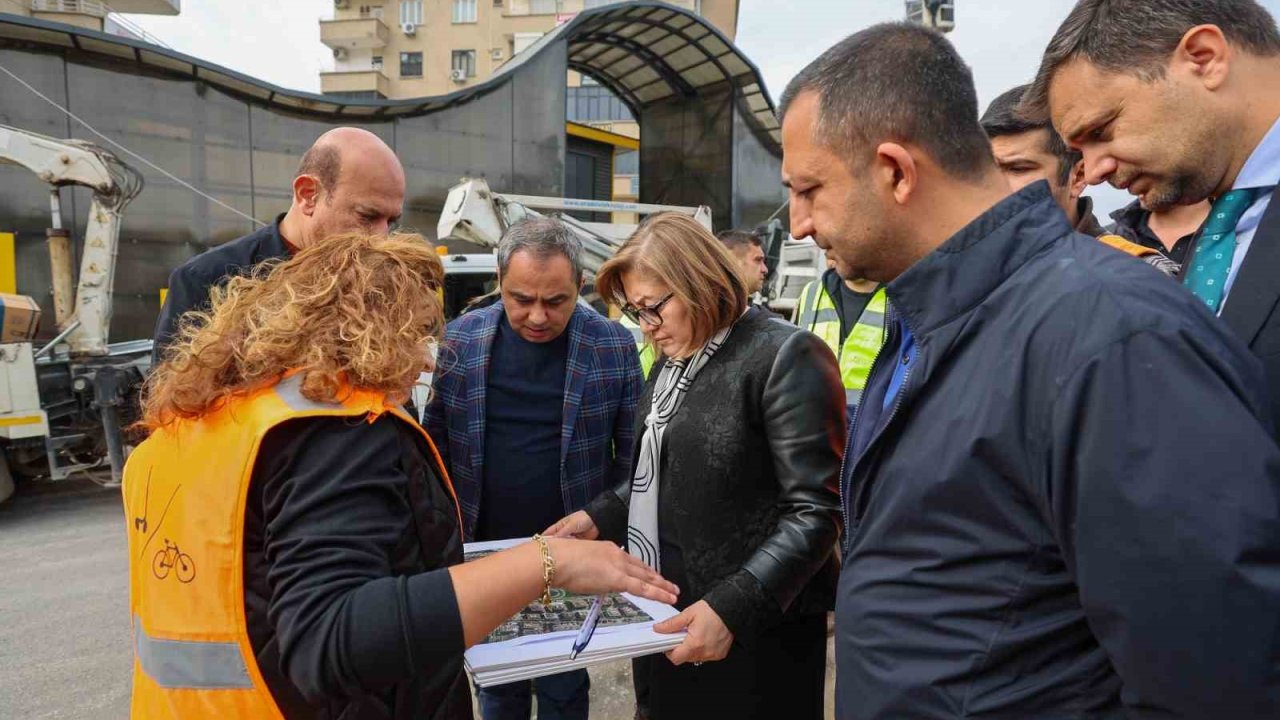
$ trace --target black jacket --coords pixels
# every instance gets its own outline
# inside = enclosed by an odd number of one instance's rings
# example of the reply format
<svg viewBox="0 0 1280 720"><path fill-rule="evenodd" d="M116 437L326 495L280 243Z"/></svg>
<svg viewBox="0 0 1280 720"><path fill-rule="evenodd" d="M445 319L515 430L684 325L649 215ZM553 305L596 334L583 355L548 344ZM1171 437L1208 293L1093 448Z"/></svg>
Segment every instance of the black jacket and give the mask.
<svg viewBox="0 0 1280 720"><path fill-rule="evenodd" d="M1113 222L1106 230L1143 246L1151 248L1160 252L1181 266L1185 261L1196 231L1184 236L1177 241L1172 250L1167 249L1162 241L1151 229L1149 223L1151 212L1142 207L1140 200L1134 200L1128 205L1110 214Z"/></svg>
<svg viewBox="0 0 1280 720"><path fill-rule="evenodd" d="M210 288L224 284L233 276L245 274L261 262L272 259L287 259L290 255L286 244L279 232L279 224L285 214L281 214L275 221L247 235L204 252L190 259L172 271L169 278L166 298L157 321L155 333L152 360L154 365L159 363L165 350L174 339L180 318L188 311L208 308Z"/></svg>
<svg viewBox="0 0 1280 720"><path fill-rule="evenodd" d="M1274 194L1220 312L1220 318L1231 330L1261 361L1266 375L1268 392L1265 399L1277 424L1277 439L1280 439L1280 188ZM1194 242L1187 255L1193 256L1195 251Z"/></svg>
<svg viewBox="0 0 1280 720"><path fill-rule="evenodd" d="M310 418L291 421L272 429L262 441L246 504L244 581L246 616L251 643L265 681L285 717L342 720L470 720L472 700L462 667L463 631L448 566L462 562L462 543L456 507L419 432L393 417L386 415L370 424L362 418Z"/></svg>
<svg viewBox="0 0 1280 720"><path fill-rule="evenodd" d="M836 573L834 552L838 523L837 478L844 433L843 391L834 355L820 339L754 307L743 317L713 359L702 369L665 433L659 501L674 510L667 525L660 514L659 535L679 541L690 587L682 587L682 600L705 599L744 646L750 646L752 632L778 621L784 612L825 612L830 606ZM604 537L620 543L625 539L631 480L605 493L586 507ZM637 451L660 366L655 366L637 409Z"/></svg>
<svg viewBox="0 0 1280 720"><path fill-rule="evenodd" d="M844 719L895 718L1280 718L1280 452L1272 441L1259 364L1191 294L1143 265L1072 230L1041 182L1004 200L887 286L888 298L915 338L918 354L896 399L863 454L847 459L842 488L849 532L837 601L837 715ZM883 402L900 336L895 328L872 372L863 403Z"/></svg>

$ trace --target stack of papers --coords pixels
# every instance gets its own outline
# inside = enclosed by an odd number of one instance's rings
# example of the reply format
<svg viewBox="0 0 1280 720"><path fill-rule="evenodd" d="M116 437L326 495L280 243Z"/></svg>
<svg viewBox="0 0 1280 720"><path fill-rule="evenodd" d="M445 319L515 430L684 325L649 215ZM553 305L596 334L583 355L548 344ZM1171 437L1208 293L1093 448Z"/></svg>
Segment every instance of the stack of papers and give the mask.
<svg viewBox="0 0 1280 720"><path fill-rule="evenodd" d="M665 635L652 631L653 624L679 614L672 606L623 593L606 596L597 628L587 648L574 660L570 660L573 644L595 598L553 590L551 604L544 607L540 601L534 602L494 631L486 640L465 652L465 667L479 687L486 687L551 675L602 663L663 652L679 645L684 639L684 633ZM490 542L465 544L464 550L466 562L529 541L525 538Z"/></svg>

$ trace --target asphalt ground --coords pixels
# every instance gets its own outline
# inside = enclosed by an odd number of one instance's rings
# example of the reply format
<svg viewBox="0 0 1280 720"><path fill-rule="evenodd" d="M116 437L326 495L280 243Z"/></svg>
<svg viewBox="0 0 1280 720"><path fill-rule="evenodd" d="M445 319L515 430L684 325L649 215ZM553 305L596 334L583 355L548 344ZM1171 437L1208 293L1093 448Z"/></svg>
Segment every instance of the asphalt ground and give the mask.
<svg viewBox="0 0 1280 720"><path fill-rule="evenodd" d="M86 479L20 485L14 497L0 506L0 718L124 718L128 716L131 664L125 525L119 490L108 490Z"/></svg>

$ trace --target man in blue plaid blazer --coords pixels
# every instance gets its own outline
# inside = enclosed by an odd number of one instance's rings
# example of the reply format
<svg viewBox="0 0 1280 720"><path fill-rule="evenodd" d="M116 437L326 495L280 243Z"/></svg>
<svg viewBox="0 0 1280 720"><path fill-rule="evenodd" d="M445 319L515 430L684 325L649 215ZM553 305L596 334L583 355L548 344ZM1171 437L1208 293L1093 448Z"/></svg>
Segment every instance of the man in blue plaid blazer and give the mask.
<svg viewBox="0 0 1280 720"><path fill-rule="evenodd" d="M449 470L462 508L465 540L493 540L532 535L582 507L605 490L630 478L636 405L644 383L632 333L577 300L582 281L580 240L559 220L542 218L518 223L505 233L498 251L500 302L465 314L450 323L441 346L424 423ZM589 680L584 670L537 679L539 720L587 720ZM481 689L478 700L484 720L529 720L532 691L529 682Z"/></svg>
<svg viewBox="0 0 1280 720"><path fill-rule="evenodd" d="M567 331L569 353L561 425L561 470L560 485L565 515L578 510L605 489L630 478L634 433L634 411L644 383L635 342L630 332L581 303L576 303ZM491 345L500 322L506 322L503 302L458 317L448 326L433 384L433 393L425 419L426 428L435 441L449 471L462 508L466 540L473 541L481 503L481 481L484 465L486 399Z"/></svg>

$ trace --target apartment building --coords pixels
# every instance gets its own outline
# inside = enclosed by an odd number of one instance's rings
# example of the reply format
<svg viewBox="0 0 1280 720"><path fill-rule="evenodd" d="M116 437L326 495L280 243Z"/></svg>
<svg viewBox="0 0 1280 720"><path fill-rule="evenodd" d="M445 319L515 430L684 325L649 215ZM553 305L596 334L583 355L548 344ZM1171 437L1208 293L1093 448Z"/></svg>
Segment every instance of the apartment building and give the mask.
<svg viewBox="0 0 1280 720"><path fill-rule="evenodd" d="M321 92L355 98L409 98L445 94L485 80L507 61L549 31L583 10L616 3L621 0L334 0L334 19L320 21L321 41L334 52L334 70L321 73ZM701 14L732 40L736 33L738 0L674 0L672 4Z"/></svg>
<svg viewBox="0 0 1280 720"><path fill-rule="evenodd" d="M322 93L354 98L398 99L446 94L483 81L543 35L583 11L628 0L334 0L334 20L320 20L321 41L333 51L334 70L321 73ZM567 75L565 196L636 202L639 192L639 127L627 106L607 89L571 70ZM739 0L667 0L671 4L701 15L732 41L736 36ZM614 213L614 222L634 222L633 215Z"/></svg>
<svg viewBox="0 0 1280 720"><path fill-rule="evenodd" d="M60 23L135 39L153 41L138 27L118 13L162 15L179 15L182 0L60 0L0 0L0 12Z"/></svg>

